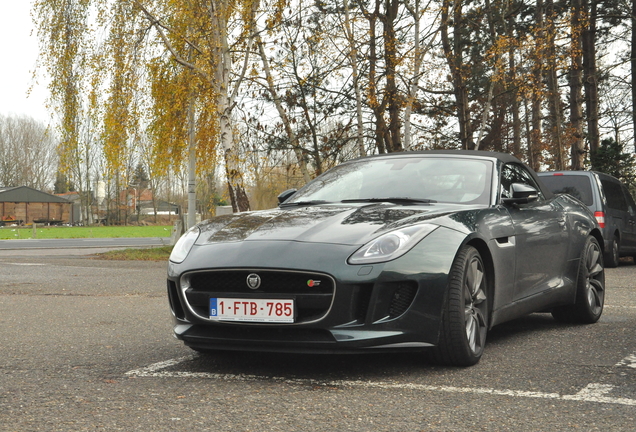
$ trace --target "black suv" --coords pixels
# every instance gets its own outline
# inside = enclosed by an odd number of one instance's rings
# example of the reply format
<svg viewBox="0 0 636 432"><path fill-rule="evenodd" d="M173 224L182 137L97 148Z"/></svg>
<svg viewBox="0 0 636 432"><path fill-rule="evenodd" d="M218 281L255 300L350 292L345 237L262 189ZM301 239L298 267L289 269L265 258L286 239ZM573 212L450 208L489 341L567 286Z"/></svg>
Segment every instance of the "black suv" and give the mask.
<svg viewBox="0 0 636 432"><path fill-rule="evenodd" d="M605 261L605 267L616 267L620 256L636 256L636 205L632 196L626 186L617 179L609 175L593 171L560 171L554 172L537 173L541 180L553 193L567 193L579 199L590 208L600 225L604 239Z"/></svg>

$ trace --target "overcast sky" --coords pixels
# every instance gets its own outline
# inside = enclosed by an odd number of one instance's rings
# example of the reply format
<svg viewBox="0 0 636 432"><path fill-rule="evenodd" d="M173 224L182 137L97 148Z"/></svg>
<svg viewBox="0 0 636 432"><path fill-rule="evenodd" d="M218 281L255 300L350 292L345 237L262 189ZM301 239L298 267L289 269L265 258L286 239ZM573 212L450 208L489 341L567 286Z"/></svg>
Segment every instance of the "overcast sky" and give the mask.
<svg viewBox="0 0 636 432"><path fill-rule="evenodd" d="M0 114L7 115L26 115L49 124L50 116L44 105L47 97L47 91L41 71L39 74L39 83L31 77L35 68L38 52L37 36L30 16L33 0L0 0ZM33 87L31 95L26 97L30 87Z"/></svg>

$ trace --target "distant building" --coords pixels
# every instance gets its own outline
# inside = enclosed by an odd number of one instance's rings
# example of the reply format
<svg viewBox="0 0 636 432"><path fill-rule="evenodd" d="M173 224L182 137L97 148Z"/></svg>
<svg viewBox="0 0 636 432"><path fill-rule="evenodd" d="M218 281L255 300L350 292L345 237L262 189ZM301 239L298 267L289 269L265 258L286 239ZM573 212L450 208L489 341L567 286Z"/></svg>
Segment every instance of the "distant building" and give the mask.
<svg viewBox="0 0 636 432"><path fill-rule="evenodd" d="M20 225L36 223L49 224L67 224L72 222L71 217L71 202L63 198L25 186L17 186L19 187L0 188L0 225Z"/></svg>
<svg viewBox="0 0 636 432"><path fill-rule="evenodd" d="M132 188L128 188L128 189L120 191L119 196L119 203L128 207L129 211L132 213L136 212L138 208L142 207L148 203L152 204L153 196L152 190L146 188L142 189Z"/></svg>
<svg viewBox="0 0 636 432"><path fill-rule="evenodd" d="M72 191L64 193L55 194L55 196L66 199L68 201L72 204L71 223L74 225L82 221L81 213L81 197L79 191Z"/></svg>
<svg viewBox="0 0 636 432"><path fill-rule="evenodd" d="M179 215L179 206L173 203L161 200L157 200L153 201L153 190L146 188L141 189L131 188L120 192L120 203L126 203L129 212L133 214L138 212L142 215L155 215L155 205L157 214L158 215Z"/></svg>
<svg viewBox="0 0 636 432"><path fill-rule="evenodd" d="M161 200L156 201L156 215L179 215L179 206L176 204ZM155 209L152 202L145 201L140 203L140 213L143 215L155 215Z"/></svg>

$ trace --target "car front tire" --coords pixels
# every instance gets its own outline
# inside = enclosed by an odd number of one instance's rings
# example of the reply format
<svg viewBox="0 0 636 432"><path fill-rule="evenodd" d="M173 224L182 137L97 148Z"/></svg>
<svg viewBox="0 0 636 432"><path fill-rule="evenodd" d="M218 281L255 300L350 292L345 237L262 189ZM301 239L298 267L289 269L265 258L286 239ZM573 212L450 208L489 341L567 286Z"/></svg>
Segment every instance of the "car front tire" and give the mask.
<svg viewBox="0 0 636 432"><path fill-rule="evenodd" d="M432 350L432 357L435 362L455 366L470 366L478 363L483 353L487 335L489 315L487 275L485 269L484 263L477 249L471 246L465 246L459 252L452 266L449 276L446 301L443 312L438 345Z"/></svg>

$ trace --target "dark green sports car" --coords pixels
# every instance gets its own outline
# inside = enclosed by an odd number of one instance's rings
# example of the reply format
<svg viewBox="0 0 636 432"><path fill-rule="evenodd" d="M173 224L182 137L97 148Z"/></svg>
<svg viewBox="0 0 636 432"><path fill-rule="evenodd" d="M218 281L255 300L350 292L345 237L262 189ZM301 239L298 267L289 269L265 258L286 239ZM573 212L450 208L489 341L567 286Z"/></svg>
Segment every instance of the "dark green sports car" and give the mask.
<svg viewBox="0 0 636 432"><path fill-rule="evenodd" d="M198 224L181 237L171 254L168 272L168 293L176 337L196 351L234 350L321 353L420 350L437 363L466 366L477 363L483 354L488 330L495 325L534 312L549 312L560 321L594 323L601 317L605 294L602 241L597 222L586 206L568 195L553 196L541 183L533 171L511 155L476 151L425 151L372 156L340 164L297 191L288 191L279 196L280 208L218 217Z"/></svg>

